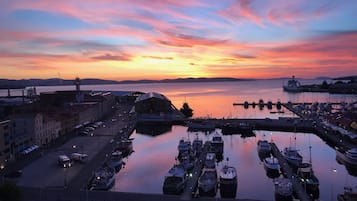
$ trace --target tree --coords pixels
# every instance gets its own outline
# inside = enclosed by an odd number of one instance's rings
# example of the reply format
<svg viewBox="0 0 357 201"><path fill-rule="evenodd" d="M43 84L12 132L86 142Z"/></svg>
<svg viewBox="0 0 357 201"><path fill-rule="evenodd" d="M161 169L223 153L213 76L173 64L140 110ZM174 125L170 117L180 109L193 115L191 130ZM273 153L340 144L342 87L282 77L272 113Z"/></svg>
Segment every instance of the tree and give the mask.
<svg viewBox="0 0 357 201"><path fill-rule="evenodd" d="M193 115L193 110L189 107L188 103L185 102L180 110L180 112L184 114L186 118L187 117L192 117Z"/></svg>
<svg viewBox="0 0 357 201"><path fill-rule="evenodd" d="M22 194L20 188L13 183L9 182L6 182L1 185L0 186L0 201L21 201L22 199Z"/></svg>
<svg viewBox="0 0 357 201"><path fill-rule="evenodd" d="M324 80L321 86L322 89L328 89L329 88L329 84Z"/></svg>

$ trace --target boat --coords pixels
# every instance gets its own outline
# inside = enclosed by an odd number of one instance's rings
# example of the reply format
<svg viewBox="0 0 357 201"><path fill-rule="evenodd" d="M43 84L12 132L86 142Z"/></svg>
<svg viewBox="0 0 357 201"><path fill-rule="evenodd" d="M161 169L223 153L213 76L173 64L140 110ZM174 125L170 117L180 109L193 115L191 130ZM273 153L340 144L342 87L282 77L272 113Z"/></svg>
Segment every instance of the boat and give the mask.
<svg viewBox="0 0 357 201"><path fill-rule="evenodd" d="M222 134L225 135L237 134L248 135L254 134L253 132L253 128L249 123L243 122L239 122L241 123L227 123L223 125L222 124L221 130L222 128Z"/></svg>
<svg viewBox="0 0 357 201"><path fill-rule="evenodd" d="M257 145L258 154L259 153L264 153L269 155L271 152L271 147L268 141L266 140L258 140Z"/></svg>
<svg viewBox="0 0 357 201"><path fill-rule="evenodd" d="M355 188L349 186L345 186L347 187L344 187L344 194L340 194L337 196L337 200L340 201L356 201L357 199L357 186L353 187Z"/></svg>
<svg viewBox="0 0 357 201"><path fill-rule="evenodd" d="M230 166L229 167L227 163L221 170L219 176L220 190L220 194L222 198L235 198L236 196L238 181L237 176L237 172L235 167ZM228 157L227 160L228 162Z"/></svg>
<svg viewBox="0 0 357 201"><path fill-rule="evenodd" d="M198 181L199 195L202 196L206 196L213 197L216 195L217 191L218 184L217 173L216 169L208 168L204 168L202 173Z"/></svg>
<svg viewBox="0 0 357 201"><path fill-rule="evenodd" d="M182 138L179 142L178 148L179 154L179 155L185 152L190 152L191 148L191 142L187 140L183 139Z"/></svg>
<svg viewBox="0 0 357 201"><path fill-rule="evenodd" d="M297 175L300 180L300 182L305 189L308 195L315 200L319 198L319 182L318 178L314 175L311 163L302 163L298 169L297 171Z"/></svg>
<svg viewBox="0 0 357 201"><path fill-rule="evenodd" d="M286 178L279 178L274 180L275 190L275 200L278 201L292 201L293 199L293 185L291 180Z"/></svg>
<svg viewBox="0 0 357 201"><path fill-rule="evenodd" d="M183 166L179 164L176 164L166 173L163 185L163 193L166 194L171 194L178 195L182 193L184 188L186 184L187 178L187 173Z"/></svg>
<svg viewBox="0 0 357 201"><path fill-rule="evenodd" d="M214 153L207 153L204 163L204 168L210 169L214 169L216 166L216 154Z"/></svg>
<svg viewBox="0 0 357 201"><path fill-rule="evenodd" d="M280 176L280 171L279 173L280 167L280 166L277 158L273 157L268 157L263 160L265 171L266 169L266 173L269 178L276 178Z"/></svg>
<svg viewBox="0 0 357 201"><path fill-rule="evenodd" d="M286 147L285 149L284 147L283 155L285 159L286 159L288 163L296 167L299 167L302 162L302 157L296 149L291 147Z"/></svg>
<svg viewBox="0 0 357 201"><path fill-rule="evenodd" d="M179 153L179 158L178 158L181 165L183 166L186 171L189 171L193 169L194 165L192 160L191 159L189 152L184 152L180 154Z"/></svg>
<svg viewBox="0 0 357 201"><path fill-rule="evenodd" d="M349 163L351 162L345 161L347 160L345 154L342 153L337 150L336 151L336 160L339 164L344 165L346 170L347 170L348 174L353 176L357 176L357 165L353 164Z"/></svg>
<svg viewBox="0 0 357 201"><path fill-rule="evenodd" d="M194 131L192 132L199 131L208 132L216 130L215 129L215 124L212 122L208 120L197 120L193 121L187 122L188 131Z"/></svg>
<svg viewBox="0 0 357 201"><path fill-rule="evenodd" d="M114 153L113 151L109 158L106 162L107 165L115 169L116 172L119 172L121 169L124 163L123 160L122 152L118 151L114 151Z"/></svg>
<svg viewBox="0 0 357 201"><path fill-rule="evenodd" d="M352 148L348 150L344 153L340 152L341 151L336 151L336 156L337 154L339 158L340 158L346 163L353 165L357 165L357 148Z"/></svg>
<svg viewBox="0 0 357 201"><path fill-rule="evenodd" d="M199 136L197 134L196 137L193 141L192 144L192 150L194 153L197 158L201 153L203 148L203 140L197 137Z"/></svg>
<svg viewBox="0 0 357 201"><path fill-rule="evenodd" d="M127 157L128 156L133 152L133 148L132 139L123 139L118 142L117 141L117 146L115 150L115 151L119 151L122 152L123 157Z"/></svg>
<svg viewBox="0 0 357 201"><path fill-rule="evenodd" d="M212 138L211 145L212 149L217 153L223 153L224 146L224 142L221 135L216 132L213 136Z"/></svg>
<svg viewBox="0 0 357 201"><path fill-rule="evenodd" d="M300 82L295 79L295 76L292 76L292 79L288 80L288 81L287 85L285 85L283 86L283 90L287 92L301 92L302 90Z"/></svg>
<svg viewBox="0 0 357 201"><path fill-rule="evenodd" d="M115 170L112 168L107 166L103 166L94 173L92 181L90 187L91 190L108 190L114 186L115 182L115 176L114 178Z"/></svg>

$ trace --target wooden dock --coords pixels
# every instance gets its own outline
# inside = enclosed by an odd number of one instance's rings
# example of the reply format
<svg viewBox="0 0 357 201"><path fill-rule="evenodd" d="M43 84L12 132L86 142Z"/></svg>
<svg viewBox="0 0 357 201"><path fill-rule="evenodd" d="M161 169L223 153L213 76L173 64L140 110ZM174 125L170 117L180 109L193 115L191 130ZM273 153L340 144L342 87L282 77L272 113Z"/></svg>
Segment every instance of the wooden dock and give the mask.
<svg viewBox="0 0 357 201"><path fill-rule="evenodd" d="M206 141L208 142L205 142L201 155L197 158L194 164L194 167L192 172L192 176L190 175L186 184L186 186L182 194L181 195L181 200L190 200L192 199L192 195L196 193L197 190L198 180L201 174L202 170L205 160L208 151L209 151L211 144L210 146L210 142Z"/></svg>
<svg viewBox="0 0 357 201"><path fill-rule="evenodd" d="M270 143L272 150L273 154L278 160L280 165L287 177L287 178L291 178L291 182L292 180L294 190L300 200L301 201L310 201L311 199L306 192L302 185L301 185L297 176L292 170L290 166L289 166L287 162L278 148L275 144L276 143Z"/></svg>

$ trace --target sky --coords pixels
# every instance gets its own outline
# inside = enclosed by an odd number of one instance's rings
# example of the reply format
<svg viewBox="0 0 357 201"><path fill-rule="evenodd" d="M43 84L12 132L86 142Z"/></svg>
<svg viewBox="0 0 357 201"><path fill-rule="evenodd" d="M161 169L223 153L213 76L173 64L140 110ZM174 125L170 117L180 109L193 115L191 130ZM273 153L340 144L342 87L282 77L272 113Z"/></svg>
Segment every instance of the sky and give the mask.
<svg viewBox="0 0 357 201"><path fill-rule="evenodd" d="M357 75L357 0L205 0L88 0L84 1L64 0L59 1L49 0L0 0L0 78L15 79L40 78L53 78L72 79L76 77L121 80L180 78L189 77L275 78L292 76L308 78L323 76L336 77L340 76Z"/></svg>

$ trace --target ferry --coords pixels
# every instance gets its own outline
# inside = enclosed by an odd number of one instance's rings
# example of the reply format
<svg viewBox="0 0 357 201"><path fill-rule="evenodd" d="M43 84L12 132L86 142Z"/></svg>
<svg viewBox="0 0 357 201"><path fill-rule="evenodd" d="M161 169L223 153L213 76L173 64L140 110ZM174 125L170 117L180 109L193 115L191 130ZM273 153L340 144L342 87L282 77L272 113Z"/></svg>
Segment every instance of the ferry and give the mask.
<svg viewBox="0 0 357 201"><path fill-rule="evenodd" d="M292 76L292 79L288 80L288 81L287 85L285 85L283 86L283 90L287 92L301 92L302 90L300 82L295 79L295 76Z"/></svg>

